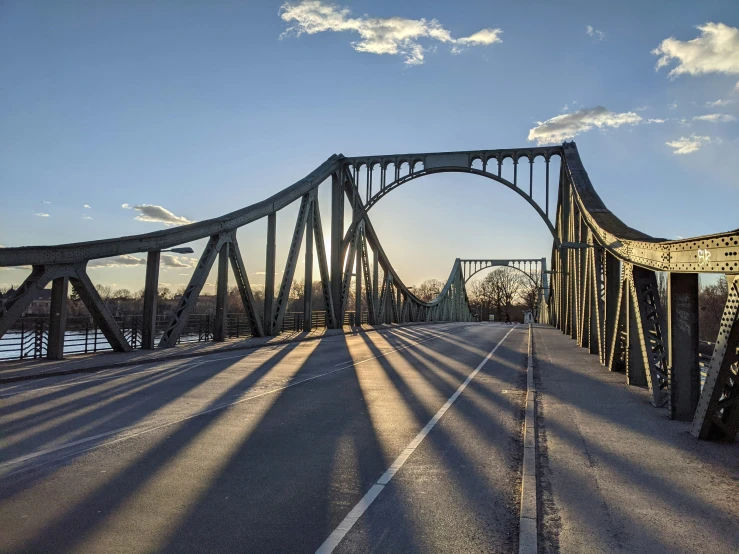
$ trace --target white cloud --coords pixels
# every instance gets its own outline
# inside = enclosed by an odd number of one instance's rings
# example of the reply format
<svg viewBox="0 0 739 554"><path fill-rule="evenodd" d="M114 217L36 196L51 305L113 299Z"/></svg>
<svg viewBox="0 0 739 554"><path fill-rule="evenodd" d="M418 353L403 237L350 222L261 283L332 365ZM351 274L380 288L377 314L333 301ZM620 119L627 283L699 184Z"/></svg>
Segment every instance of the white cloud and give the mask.
<svg viewBox="0 0 739 554"><path fill-rule="evenodd" d="M717 107L726 106L735 103L735 100L731 99L718 99L718 100L711 102L706 102L705 106L708 107Z"/></svg>
<svg viewBox="0 0 739 554"><path fill-rule="evenodd" d="M591 37L597 39L595 40L601 41L605 38L605 34L601 31L593 28L591 25L587 25L586 28L586 33Z"/></svg>
<svg viewBox="0 0 739 554"><path fill-rule="evenodd" d="M49 201L42 201L43 204L51 204L51 202Z"/></svg>
<svg viewBox="0 0 739 554"><path fill-rule="evenodd" d="M136 220L146 222L158 222L163 223L168 226L173 225L181 225L188 224L193 222L181 216L177 216L165 208L156 205L142 204L134 206L124 203L121 208L128 209L134 209L141 213L135 217Z"/></svg>
<svg viewBox="0 0 739 554"><path fill-rule="evenodd" d="M547 143L557 143L576 136L576 135L590 130L594 127L601 129L608 128L615 128L625 124L634 125L642 121L642 117L633 112L614 113L601 106L586 108L571 113L560 115L543 122L538 122L538 126L530 130L528 140L536 140L539 145Z"/></svg>
<svg viewBox="0 0 739 554"><path fill-rule="evenodd" d="M421 39L432 40L453 45L453 53L457 53L467 47L502 42L500 29L483 29L467 37L456 39L436 20L416 19L407 19L399 17L373 18L364 15L354 19L349 9L325 3L320 0L306 0L297 4L284 3L279 10L280 17L290 25L282 34L280 38L292 35L299 36L304 33L311 35L327 31L342 32L353 32L359 34L360 40L350 43L356 51L376 54L403 55L407 65L423 64L426 48L418 41Z"/></svg>
<svg viewBox="0 0 739 554"><path fill-rule="evenodd" d="M727 114L721 114L716 113L712 114L708 114L699 116L694 116L692 120L697 120L710 122L714 123L723 122L733 122L737 120L735 116Z"/></svg>
<svg viewBox="0 0 739 554"><path fill-rule="evenodd" d="M682 155L692 153L700 149L704 144L708 144L712 142L711 137L692 134L690 137L681 137L675 141L666 142L665 144L674 150L673 154Z"/></svg>
<svg viewBox="0 0 739 554"><path fill-rule="evenodd" d="M94 219L90 216L85 214L82 217L82 219L86 220L90 220Z"/></svg>
<svg viewBox="0 0 739 554"><path fill-rule="evenodd" d="M649 106L645 105L643 106L641 106L634 109L634 111L638 112L642 112L648 110L649 108Z"/></svg>
<svg viewBox="0 0 739 554"><path fill-rule="evenodd" d="M87 204L85 204L84 203L83 208L87 209L91 209L91 206Z"/></svg>
<svg viewBox="0 0 739 554"><path fill-rule="evenodd" d="M196 266L198 260L194 258L181 257L163 254L160 259L162 265L166 267L173 268L191 268Z"/></svg>
<svg viewBox="0 0 739 554"><path fill-rule="evenodd" d="M657 71L676 60L677 64L667 75L672 78L682 74L697 75L708 73L714 73L739 74L739 29L720 23L709 23L696 27L701 32L701 36L688 41L681 41L671 37L664 40L652 53L659 56L656 67Z"/></svg>
<svg viewBox="0 0 739 554"><path fill-rule="evenodd" d="M142 265L146 265L146 259L140 258L130 255L122 255L118 256L88 261L88 267L122 267Z"/></svg>
<svg viewBox="0 0 739 554"><path fill-rule="evenodd" d="M733 90L733 92L739 92L739 81L737 81Z"/></svg>
<svg viewBox="0 0 739 554"><path fill-rule="evenodd" d="M49 217L49 215L48 213L38 212L33 212L33 214L39 217Z"/></svg>
<svg viewBox="0 0 739 554"><path fill-rule="evenodd" d="M663 119L655 118L649 118L651 119L647 119L645 123L648 124L660 124L665 122L667 120Z"/></svg>

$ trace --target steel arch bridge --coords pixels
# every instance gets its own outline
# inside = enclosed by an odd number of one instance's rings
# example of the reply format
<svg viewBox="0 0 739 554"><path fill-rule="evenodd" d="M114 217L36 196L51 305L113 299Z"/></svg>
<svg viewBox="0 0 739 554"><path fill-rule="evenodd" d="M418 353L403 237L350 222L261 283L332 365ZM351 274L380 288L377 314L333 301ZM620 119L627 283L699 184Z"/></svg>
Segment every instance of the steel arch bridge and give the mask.
<svg viewBox="0 0 739 554"><path fill-rule="evenodd" d="M87 263L96 259L147 252L147 263L142 340L143 348L154 348L160 250L207 238L208 242L159 342L161 348L175 345L217 259L215 340L225 339L225 304L230 264L254 336L273 335L281 329L301 247L305 244L304 321L310 330L314 249L317 260L324 306L329 327L341 327L348 307L351 278L355 278L357 312L365 296L370 323L421 321L472 321L464 282L480 264L496 260L456 260L440 296L428 302L418 299L397 274L380 243L369 216L370 209L393 190L417 178L438 173L466 173L484 177L512 190L524 199L542 219L553 237L551 282L547 284L545 267L541 271L540 321L555 325L593 353L612 371L624 371L628 383L648 386L655 406L666 406L672 418L693 421L692 434L703 439L731 439L736 435L739 424L739 231L672 241L651 237L624 224L599 198L583 166L575 142L550 147L357 157L331 156L305 178L265 200L217 218L146 234L55 246L7 248L0 250L0 266L31 266L25 282L0 307L0 336L5 334L43 288L52 283L52 313L49 324L48 357L61 358L63 350L66 297L70 282L114 350L126 351L132 348L97 292L87 272ZM719 272L727 276L729 293L705 384L701 389L698 347L698 274ZM267 223L265 298L263 309L256 304L236 236L237 229L266 217ZM283 276L276 290L276 213L294 202L300 203ZM331 180L330 249L326 251L318 191L320 184ZM668 273L667 307L658 293L656 272ZM507 159L512 163L512 180L502 176ZM534 164L544 162L544 175L535 179ZM344 224L345 201L351 209L351 222ZM550 176L550 161L558 160L557 174ZM519 172L519 165L528 162L528 171Z"/></svg>

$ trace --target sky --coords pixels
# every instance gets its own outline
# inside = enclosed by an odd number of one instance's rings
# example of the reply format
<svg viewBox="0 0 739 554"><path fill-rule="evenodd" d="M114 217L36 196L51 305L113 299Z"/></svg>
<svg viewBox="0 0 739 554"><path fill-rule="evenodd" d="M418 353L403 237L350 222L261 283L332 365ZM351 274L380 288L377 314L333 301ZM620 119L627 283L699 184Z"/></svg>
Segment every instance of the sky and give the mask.
<svg viewBox="0 0 739 554"><path fill-rule="evenodd" d="M526 147L575 140L592 182L607 206L627 224L653 236L675 239L739 228L739 11L731 0L623 2L577 1L320 1L213 1L108 2L73 0L42 2L0 1L0 245L7 247L85 241L147 232L218 216L259 201L301 179L333 154L361 155ZM455 258L537 258L550 256L552 240L546 226L522 198L495 182L470 175L446 174L418 179L391 192L369 214L392 264L408 285L432 278L446 280ZM144 286L143 255L90 263L92 281L135 291ZM266 220L239 230L240 245L254 288L263 286ZM160 281L174 290L187 283L204 243L193 243L196 254L164 258ZM278 213L278 267L284 264L297 205ZM20 284L28 270L0 267L0 287ZM319 196L326 226L331 208L325 185Z"/></svg>

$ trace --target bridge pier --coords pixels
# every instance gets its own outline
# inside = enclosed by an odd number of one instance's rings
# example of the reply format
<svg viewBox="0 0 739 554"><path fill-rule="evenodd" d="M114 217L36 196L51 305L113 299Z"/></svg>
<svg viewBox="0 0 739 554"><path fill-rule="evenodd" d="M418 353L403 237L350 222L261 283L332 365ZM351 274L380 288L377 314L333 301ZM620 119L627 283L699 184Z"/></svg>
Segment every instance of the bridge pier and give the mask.
<svg viewBox="0 0 739 554"><path fill-rule="evenodd" d="M686 274L670 273L668 280L668 333L670 418L682 421L691 421L698 403L700 392L699 338L699 291L698 274Z"/></svg>

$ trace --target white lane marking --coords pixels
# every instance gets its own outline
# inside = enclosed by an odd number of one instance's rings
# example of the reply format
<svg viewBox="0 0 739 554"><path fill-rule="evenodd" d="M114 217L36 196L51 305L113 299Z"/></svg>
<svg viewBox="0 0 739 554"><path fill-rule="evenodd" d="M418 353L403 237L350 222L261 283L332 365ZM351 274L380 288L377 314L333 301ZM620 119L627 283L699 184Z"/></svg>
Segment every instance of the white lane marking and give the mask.
<svg viewBox="0 0 739 554"><path fill-rule="evenodd" d="M533 326L529 323L528 332L527 394L525 414L523 450L521 497L520 502L519 549L519 554L537 554L537 494L536 457L537 456L535 435L536 415L536 404L535 395L536 391L533 373Z"/></svg>
<svg viewBox="0 0 739 554"><path fill-rule="evenodd" d="M383 490L441 418L457 399L481 369L494 354L499 347L518 325L514 325L469 375L465 380L425 426L408 445L392 464L365 495L317 550L315 554L331 554L362 515Z"/></svg>
<svg viewBox="0 0 739 554"><path fill-rule="evenodd" d="M175 420L158 425L143 429L137 432L132 432L85 449L76 451L69 455L77 455L99 447L108 445L132 438L178 423L257 398L278 392L294 386L356 366L387 355L428 341L440 336L434 335L421 340L375 356L355 362L350 362L346 365L321 374L306 378L296 382L261 393L230 402ZM130 426L113 430L67 443L62 444L55 447L38 451L0 463L0 469L40 457L45 455L100 439L109 436L133 430L136 426ZM32 467L39 467L46 464L41 463ZM54 460L65 459L61 457ZM6 477L12 474L5 474ZM206 362L202 360L201 364Z"/></svg>

